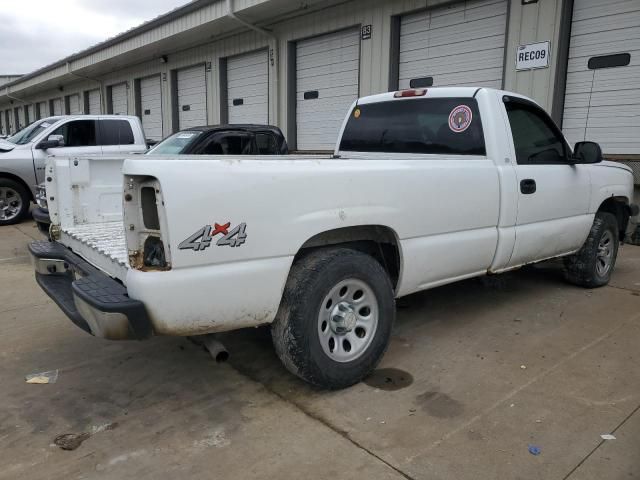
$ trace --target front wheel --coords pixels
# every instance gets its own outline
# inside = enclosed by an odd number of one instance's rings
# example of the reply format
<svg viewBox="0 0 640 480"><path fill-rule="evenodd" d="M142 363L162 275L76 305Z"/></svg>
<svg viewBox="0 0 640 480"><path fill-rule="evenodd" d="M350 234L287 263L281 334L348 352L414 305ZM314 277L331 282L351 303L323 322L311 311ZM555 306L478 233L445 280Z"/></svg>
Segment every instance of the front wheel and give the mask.
<svg viewBox="0 0 640 480"><path fill-rule="evenodd" d="M597 212L595 219L588 237L581 249L575 254L565 258L564 262L566 279L571 283L588 288L600 287L609 283L616 262L619 245L619 235L616 217L612 214L605 212Z"/></svg>
<svg viewBox="0 0 640 480"><path fill-rule="evenodd" d="M374 258L361 252L345 248L330 248L313 252L294 263L285 289L279 312L272 326L272 337L276 352L288 370L313 385L331 389L345 388L358 382L370 373L380 361L388 345L395 316L395 304L392 286L386 271Z"/></svg>
<svg viewBox="0 0 640 480"><path fill-rule="evenodd" d="M28 191L19 183L6 178L0 178L0 226L18 223L25 217L29 209L30 203L30 196Z"/></svg>

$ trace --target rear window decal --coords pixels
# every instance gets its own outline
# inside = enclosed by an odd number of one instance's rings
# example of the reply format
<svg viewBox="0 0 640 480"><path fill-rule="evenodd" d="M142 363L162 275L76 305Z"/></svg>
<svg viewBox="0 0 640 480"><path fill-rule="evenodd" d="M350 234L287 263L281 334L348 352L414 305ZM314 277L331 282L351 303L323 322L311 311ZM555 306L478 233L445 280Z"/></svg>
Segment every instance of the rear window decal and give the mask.
<svg viewBox="0 0 640 480"><path fill-rule="evenodd" d="M452 110L449 116L449 126L451 130L456 133L461 133L465 131L470 125L472 121L473 116L472 111L468 106L464 105L459 105Z"/></svg>

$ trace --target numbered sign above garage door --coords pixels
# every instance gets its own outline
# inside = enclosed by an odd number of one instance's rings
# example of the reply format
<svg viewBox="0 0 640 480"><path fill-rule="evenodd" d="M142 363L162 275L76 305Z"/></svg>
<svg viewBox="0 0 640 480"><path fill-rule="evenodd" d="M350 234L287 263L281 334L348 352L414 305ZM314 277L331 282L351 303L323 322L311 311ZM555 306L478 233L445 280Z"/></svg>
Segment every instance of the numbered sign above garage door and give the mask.
<svg viewBox="0 0 640 480"><path fill-rule="evenodd" d="M502 88L505 38L507 26L507 10L508 2L504 0L474 0L454 4L448 7L442 7L400 17L399 88L419 88L432 86L453 86L458 85Z"/></svg>
<svg viewBox="0 0 640 480"><path fill-rule="evenodd" d="M139 84L140 92L140 110L141 118L146 138L154 140L161 140L163 136L162 111L161 77L158 75L141 79Z"/></svg>
<svg viewBox="0 0 640 480"><path fill-rule="evenodd" d="M268 53L265 49L257 52L232 57L227 59L227 85L228 119L229 124L249 123L258 124L269 124L268 105L268 88L269 76Z"/></svg>
<svg viewBox="0 0 640 480"><path fill-rule="evenodd" d="M640 1L574 0L563 122L563 130L571 144L578 141L587 140L599 142L605 154L640 154L640 20Z"/></svg>
<svg viewBox="0 0 640 480"><path fill-rule="evenodd" d="M178 111L178 129L183 129L195 126L207 125L207 94L205 65L199 65L194 67L178 70L176 74L177 103Z"/></svg>
<svg viewBox="0 0 640 480"><path fill-rule="evenodd" d="M92 115L101 114L101 103L100 90L97 89L86 92L87 104L86 103L87 109L87 113Z"/></svg>
<svg viewBox="0 0 640 480"><path fill-rule="evenodd" d="M126 83L121 83L110 87L111 95L111 109L110 113L118 115L128 115L128 98L127 87Z"/></svg>
<svg viewBox="0 0 640 480"><path fill-rule="evenodd" d="M296 112L297 150L333 150L342 123L346 112L352 103L357 99L359 92L360 30L346 30L297 42L296 49Z"/></svg>

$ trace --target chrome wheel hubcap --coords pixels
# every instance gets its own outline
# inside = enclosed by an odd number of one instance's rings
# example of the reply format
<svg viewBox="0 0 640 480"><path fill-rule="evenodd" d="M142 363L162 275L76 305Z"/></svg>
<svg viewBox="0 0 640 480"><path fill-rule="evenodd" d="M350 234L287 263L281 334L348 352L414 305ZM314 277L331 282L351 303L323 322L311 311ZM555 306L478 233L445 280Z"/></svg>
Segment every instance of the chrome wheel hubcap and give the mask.
<svg viewBox="0 0 640 480"><path fill-rule="evenodd" d="M324 353L333 360L342 363L353 361L365 353L374 338L378 324L379 308L377 299L371 288L361 280L353 279L348 279L340 282L331 289L322 302L318 318L318 335Z"/></svg>
<svg viewBox="0 0 640 480"><path fill-rule="evenodd" d="M18 216L22 208L22 199L18 193L14 189L7 187L0 187L0 220L12 220Z"/></svg>
<svg viewBox="0 0 640 480"><path fill-rule="evenodd" d="M612 233L607 230L602 236L598 246L596 257L596 270L599 276L605 276L611 268L613 258L614 246L614 239Z"/></svg>

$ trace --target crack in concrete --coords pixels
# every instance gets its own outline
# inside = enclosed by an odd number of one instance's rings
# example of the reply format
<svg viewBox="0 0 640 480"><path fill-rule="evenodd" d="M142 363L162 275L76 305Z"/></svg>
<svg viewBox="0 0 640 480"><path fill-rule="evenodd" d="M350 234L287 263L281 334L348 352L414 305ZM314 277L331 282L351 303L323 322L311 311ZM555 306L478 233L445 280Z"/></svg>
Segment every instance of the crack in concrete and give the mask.
<svg viewBox="0 0 640 480"><path fill-rule="evenodd" d="M562 480L568 480L570 476L592 456L607 440L603 439L565 476L564 476ZM640 404L635 409L622 420L610 433L614 434L636 413L640 410Z"/></svg>
<svg viewBox="0 0 640 480"><path fill-rule="evenodd" d="M416 480L416 479L380 456L353 438L348 432L333 425L324 418L317 414L304 408L304 406L286 397L280 393L261 382L260 380L228 363L228 366L240 375L260 385L272 394L287 404L293 407L309 418L329 429L337 434L365 453L374 458L407 480Z"/></svg>

